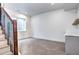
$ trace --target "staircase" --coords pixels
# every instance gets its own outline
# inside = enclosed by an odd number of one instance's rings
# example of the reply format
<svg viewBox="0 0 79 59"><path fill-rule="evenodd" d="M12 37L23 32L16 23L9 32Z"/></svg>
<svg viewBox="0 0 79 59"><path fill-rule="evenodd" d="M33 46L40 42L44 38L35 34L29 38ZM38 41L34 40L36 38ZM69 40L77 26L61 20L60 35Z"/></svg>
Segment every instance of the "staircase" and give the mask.
<svg viewBox="0 0 79 59"><path fill-rule="evenodd" d="M10 53L10 48L7 44L7 39L5 39L5 35L3 33L2 35L2 30L0 25L0 55L12 55L11 51Z"/></svg>

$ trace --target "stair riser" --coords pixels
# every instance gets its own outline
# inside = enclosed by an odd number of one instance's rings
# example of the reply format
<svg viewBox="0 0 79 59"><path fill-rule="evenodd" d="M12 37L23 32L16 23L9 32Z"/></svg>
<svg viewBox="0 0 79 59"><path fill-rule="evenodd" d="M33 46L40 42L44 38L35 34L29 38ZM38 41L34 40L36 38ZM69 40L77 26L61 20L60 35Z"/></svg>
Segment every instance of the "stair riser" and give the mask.
<svg viewBox="0 0 79 59"><path fill-rule="evenodd" d="M3 41L0 41L0 48L2 48L8 46L7 44L7 40Z"/></svg>
<svg viewBox="0 0 79 59"><path fill-rule="evenodd" d="M5 39L0 39L0 42L3 41L7 40Z"/></svg>
<svg viewBox="0 0 79 59"><path fill-rule="evenodd" d="M0 30L2 30L1 27Z"/></svg>
<svg viewBox="0 0 79 59"><path fill-rule="evenodd" d="M0 37L0 41L5 40L6 40L3 36L1 39Z"/></svg>
<svg viewBox="0 0 79 59"><path fill-rule="evenodd" d="M0 43L0 47L8 44L6 43Z"/></svg>
<svg viewBox="0 0 79 59"><path fill-rule="evenodd" d="M3 45L0 45L0 49L4 48L8 46L7 44Z"/></svg>
<svg viewBox="0 0 79 59"><path fill-rule="evenodd" d="M10 50L9 46L7 44L7 39L5 39L5 35L4 35L2 30L0 26L0 55L5 54L3 53L8 54L10 54ZM9 52L9 53L5 53L8 52ZM6 48L7 47L9 48Z"/></svg>
<svg viewBox="0 0 79 59"><path fill-rule="evenodd" d="M0 49L0 55L12 55L14 54L10 51L10 47L8 46L2 49Z"/></svg>
<svg viewBox="0 0 79 59"><path fill-rule="evenodd" d="M0 39L5 39L5 36L4 35L0 35Z"/></svg>
<svg viewBox="0 0 79 59"><path fill-rule="evenodd" d="M0 31L0 34L2 34L2 31Z"/></svg>
<svg viewBox="0 0 79 59"><path fill-rule="evenodd" d="M0 37L0 39L5 39L5 36L1 36L3 37Z"/></svg>

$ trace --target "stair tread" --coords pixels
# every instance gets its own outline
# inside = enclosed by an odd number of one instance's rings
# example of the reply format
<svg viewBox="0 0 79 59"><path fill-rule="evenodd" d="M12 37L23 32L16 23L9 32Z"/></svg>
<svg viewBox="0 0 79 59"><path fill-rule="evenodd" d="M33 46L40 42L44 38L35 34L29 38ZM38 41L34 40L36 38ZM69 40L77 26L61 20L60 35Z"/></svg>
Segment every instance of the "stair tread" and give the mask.
<svg viewBox="0 0 79 59"><path fill-rule="evenodd" d="M0 49L0 55L4 54L8 52L10 52L10 47L8 45L7 47L1 48Z"/></svg>
<svg viewBox="0 0 79 59"><path fill-rule="evenodd" d="M4 34L0 34L0 37L5 37L5 35Z"/></svg>
<svg viewBox="0 0 79 59"><path fill-rule="evenodd" d="M0 41L0 45L8 43L7 42L7 40L2 40L4 41Z"/></svg>
<svg viewBox="0 0 79 59"><path fill-rule="evenodd" d="M4 41L8 39L6 39L0 39L0 41Z"/></svg>
<svg viewBox="0 0 79 59"><path fill-rule="evenodd" d="M4 38L0 38L0 40L8 40Z"/></svg>
<svg viewBox="0 0 79 59"><path fill-rule="evenodd" d="M9 45L7 45L7 40L3 41L0 41L0 48L3 48Z"/></svg>
<svg viewBox="0 0 79 59"><path fill-rule="evenodd" d="M2 35L2 30L0 30L0 40L1 40L5 39L5 35L3 33Z"/></svg>
<svg viewBox="0 0 79 59"><path fill-rule="evenodd" d="M7 40L2 40L4 41L0 41L0 45L2 43L3 44L7 43Z"/></svg>
<svg viewBox="0 0 79 59"><path fill-rule="evenodd" d="M13 55L12 52L8 51L10 52L3 53L2 55Z"/></svg>
<svg viewBox="0 0 79 59"><path fill-rule="evenodd" d="M4 39L6 37L4 35L0 35L0 39Z"/></svg>
<svg viewBox="0 0 79 59"><path fill-rule="evenodd" d="M5 39L5 35L1 33L3 32L1 28L1 25L0 27L0 55L12 55L12 51L11 53L10 48L7 44L7 39Z"/></svg>
<svg viewBox="0 0 79 59"><path fill-rule="evenodd" d="M2 45L4 46L0 46L0 49L8 46L9 45Z"/></svg>

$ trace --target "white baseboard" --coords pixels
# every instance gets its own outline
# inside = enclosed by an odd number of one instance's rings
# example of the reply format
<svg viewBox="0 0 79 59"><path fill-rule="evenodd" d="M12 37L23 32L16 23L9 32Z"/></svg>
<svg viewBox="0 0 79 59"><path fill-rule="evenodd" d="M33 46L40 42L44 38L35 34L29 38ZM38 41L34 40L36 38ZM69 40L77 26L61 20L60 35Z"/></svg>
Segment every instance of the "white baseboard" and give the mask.
<svg viewBox="0 0 79 59"><path fill-rule="evenodd" d="M62 39L50 38L38 37L34 37L36 36L32 37L32 38L41 39L48 40L60 42L65 42L65 39Z"/></svg>

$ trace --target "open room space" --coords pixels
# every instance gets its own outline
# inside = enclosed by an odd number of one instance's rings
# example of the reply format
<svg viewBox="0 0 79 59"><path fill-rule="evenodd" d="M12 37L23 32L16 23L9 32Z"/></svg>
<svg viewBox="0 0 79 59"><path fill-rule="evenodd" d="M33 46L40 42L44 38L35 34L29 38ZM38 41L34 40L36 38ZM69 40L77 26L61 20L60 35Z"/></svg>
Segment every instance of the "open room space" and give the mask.
<svg viewBox="0 0 79 59"><path fill-rule="evenodd" d="M20 42L20 47L21 51L19 52L23 55L64 55L65 53L65 44L61 42L52 41L48 40L38 39L32 38L28 38L30 39L25 39Z"/></svg>
<svg viewBox="0 0 79 59"><path fill-rule="evenodd" d="M79 55L79 46L78 48L79 42L79 3L1 3L0 6L0 51L3 51L1 52L0 53L0 55Z"/></svg>

